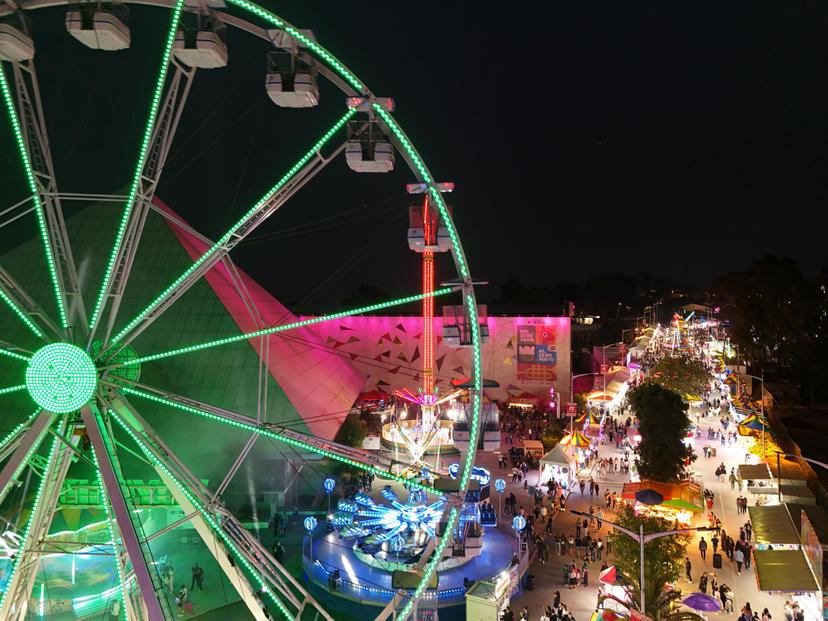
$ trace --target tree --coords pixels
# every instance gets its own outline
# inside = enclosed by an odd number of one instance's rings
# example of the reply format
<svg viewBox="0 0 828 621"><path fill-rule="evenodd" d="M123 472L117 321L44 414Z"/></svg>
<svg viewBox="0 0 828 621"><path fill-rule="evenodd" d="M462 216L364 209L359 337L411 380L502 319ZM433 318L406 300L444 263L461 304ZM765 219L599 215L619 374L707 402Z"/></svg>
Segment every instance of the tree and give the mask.
<svg viewBox="0 0 828 621"><path fill-rule="evenodd" d="M546 451L550 450L564 437L564 432L560 422L556 420L544 429L541 435L540 439L542 442Z"/></svg>
<svg viewBox="0 0 828 621"><path fill-rule="evenodd" d="M676 591L665 592L664 588L667 583L675 582L683 573L686 548L690 540L686 535L667 536L648 542L645 548L644 573L645 582L644 587L646 613L657 621L677 621L681 619L701 619L698 615L691 613L670 613L670 603L680 595ZM640 610L640 548L639 543L620 531L613 530L608 537L612 542L615 566L628 586L630 600L629 605L636 610ZM645 534L675 530L674 524L668 520L659 517L637 516L631 507L625 507L617 516L616 523L636 533L640 533L640 527L643 523Z"/></svg>
<svg viewBox="0 0 828 621"><path fill-rule="evenodd" d="M588 404L587 397L587 393L583 392L574 394L574 401L576 404L577 409L577 413L579 416L583 414L587 411Z"/></svg>
<svg viewBox="0 0 828 621"><path fill-rule="evenodd" d="M650 382L646 382L628 392L629 402L639 420L639 432L642 438L639 447L639 460L638 471L641 478L667 482L679 481L686 456L686 448L683 441L689 428L690 422L686 414L688 406L677 393Z"/></svg>
<svg viewBox="0 0 828 621"><path fill-rule="evenodd" d="M678 352L661 358L649 372L650 381L689 399L697 398L707 387L710 377L701 359L684 352Z"/></svg>
<svg viewBox="0 0 828 621"><path fill-rule="evenodd" d="M335 442L358 448L362 448L363 441L367 434L367 427L365 423L357 412L350 412L346 417L339 429L334 439Z"/></svg>
<svg viewBox="0 0 828 621"><path fill-rule="evenodd" d="M815 286L804 277L797 262L792 259L768 255L750 264L748 269L723 275L713 281L710 292L712 299L721 307L721 318L732 322L731 336L738 345L742 356L752 359L759 367L798 372L802 361L809 359L807 354L818 312L814 299Z"/></svg>

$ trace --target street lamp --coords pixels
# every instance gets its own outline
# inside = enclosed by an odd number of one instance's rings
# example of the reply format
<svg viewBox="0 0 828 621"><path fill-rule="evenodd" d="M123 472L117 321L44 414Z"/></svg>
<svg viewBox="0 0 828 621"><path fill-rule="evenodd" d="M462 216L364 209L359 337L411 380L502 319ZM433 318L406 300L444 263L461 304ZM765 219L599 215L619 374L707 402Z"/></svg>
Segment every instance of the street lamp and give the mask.
<svg viewBox="0 0 828 621"><path fill-rule="evenodd" d="M499 496L498 520L502 515L502 497L506 487L505 479L498 478L495 482L495 488Z"/></svg>
<svg viewBox="0 0 828 621"><path fill-rule="evenodd" d="M512 525L516 533L518 548L517 553L519 557L521 553L521 534L527 524L527 521L525 517L521 515L518 515L513 518Z"/></svg>
<svg viewBox="0 0 828 621"><path fill-rule="evenodd" d="M311 565L311 572L314 564L313 549L313 532L316 528L318 524L317 519L313 516L307 516L303 522L304 527L307 532L309 536L310 549Z"/></svg>
<svg viewBox="0 0 828 621"><path fill-rule="evenodd" d="M622 329L621 334L621 342L625 342L624 338L624 334L628 332L638 332L639 330L638 326L637 326L633 328Z"/></svg>
<svg viewBox="0 0 828 621"><path fill-rule="evenodd" d="M599 373L592 372L590 373L585 373L573 375L571 376L570 395L570 399L573 403L575 402L574 391L574 383L575 379L579 377L599 375ZM575 414L567 414L570 418L570 437L574 432L574 418L577 413Z"/></svg>
<svg viewBox="0 0 828 621"><path fill-rule="evenodd" d="M718 529L709 527L697 527L645 534L643 522L640 524L639 533L633 531L615 523L603 519L603 523L609 525L632 538L639 543L640 551L640 580L639 584L640 594L640 608L642 613L646 615L645 602L645 591L644 587L645 581L644 563L645 553L645 544L656 539L668 536L681 534L689 532L711 531ZM571 510L570 513L588 518L590 514L579 511Z"/></svg>
<svg viewBox="0 0 828 621"><path fill-rule="evenodd" d="M766 429L764 413L764 384L763 373L760 378L754 375L743 373L739 374L757 380L761 382L760 401L760 415L762 419L762 459L764 462L765 454L765 427Z"/></svg>

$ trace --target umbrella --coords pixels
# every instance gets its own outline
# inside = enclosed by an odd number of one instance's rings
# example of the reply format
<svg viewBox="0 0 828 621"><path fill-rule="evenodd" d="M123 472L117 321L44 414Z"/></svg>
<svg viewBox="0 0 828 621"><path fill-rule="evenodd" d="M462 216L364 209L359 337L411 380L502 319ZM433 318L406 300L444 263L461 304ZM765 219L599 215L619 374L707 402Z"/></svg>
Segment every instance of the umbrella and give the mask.
<svg viewBox="0 0 828 621"><path fill-rule="evenodd" d="M626 619L627 617L620 615L615 612L611 610L606 609L599 612L594 613L591 621L618 621L622 619Z"/></svg>
<svg viewBox="0 0 828 621"><path fill-rule="evenodd" d="M646 505L658 505L664 503L664 495L653 489L641 489L635 493L635 499L639 502Z"/></svg>
<svg viewBox="0 0 828 621"><path fill-rule="evenodd" d="M573 434L567 434L560 442L561 445L566 446L571 446L579 448L588 447L591 442L590 438L586 436L582 433L576 430Z"/></svg>
<svg viewBox="0 0 828 621"><path fill-rule="evenodd" d="M608 584L613 584L616 579L617 571L615 566L609 566L608 568L600 572L599 577L599 581Z"/></svg>
<svg viewBox="0 0 828 621"><path fill-rule="evenodd" d="M710 612L715 612L721 610L721 602L716 598L704 593L696 592L685 597L682 601L685 605L695 610Z"/></svg>

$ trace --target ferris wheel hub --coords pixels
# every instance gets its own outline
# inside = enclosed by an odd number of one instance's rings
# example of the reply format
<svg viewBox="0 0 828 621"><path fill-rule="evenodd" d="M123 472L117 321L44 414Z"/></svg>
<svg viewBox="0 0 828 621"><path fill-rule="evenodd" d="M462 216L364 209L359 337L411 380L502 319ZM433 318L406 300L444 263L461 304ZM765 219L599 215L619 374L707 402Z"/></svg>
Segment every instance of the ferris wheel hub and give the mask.
<svg viewBox="0 0 828 621"><path fill-rule="evenodd" d="M53 343L40 348L30 359L26 372L26 387L33 400L45 410L57 413L67 413L80 409L93 397L97 385L98 375L97 370L92 360L86 352L77 346L67 343Z"/></svg>

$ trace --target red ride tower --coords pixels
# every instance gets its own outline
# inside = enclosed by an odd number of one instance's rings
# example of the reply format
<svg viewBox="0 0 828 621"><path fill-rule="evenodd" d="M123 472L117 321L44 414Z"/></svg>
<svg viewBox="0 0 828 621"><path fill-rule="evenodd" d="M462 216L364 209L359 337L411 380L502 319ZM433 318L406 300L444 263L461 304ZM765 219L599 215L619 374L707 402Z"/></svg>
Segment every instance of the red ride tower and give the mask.
<svg viewBox="0 0 828 621"><path fill-rule="evenodd" d="M422 285L424 294L433 293L435 278L434 253L450 251L450 238L438 210L432 204L429 188L426 184L412 184L406 187L410 194L422 194L422 199L418 199L410 206L409 215L408 244L411 250L422 254ZM434 337L433 333L434 301L433 297L424 297L423 302L423 369L422 390L425 395L432 395L435 389L434 370ZM453 184L449 183L436 184L437 191L448 192L453 191Z"/></svg>

